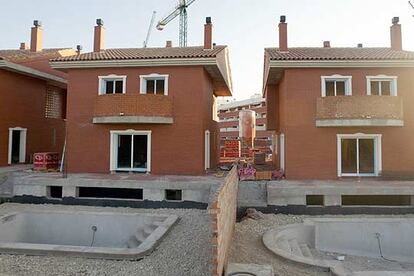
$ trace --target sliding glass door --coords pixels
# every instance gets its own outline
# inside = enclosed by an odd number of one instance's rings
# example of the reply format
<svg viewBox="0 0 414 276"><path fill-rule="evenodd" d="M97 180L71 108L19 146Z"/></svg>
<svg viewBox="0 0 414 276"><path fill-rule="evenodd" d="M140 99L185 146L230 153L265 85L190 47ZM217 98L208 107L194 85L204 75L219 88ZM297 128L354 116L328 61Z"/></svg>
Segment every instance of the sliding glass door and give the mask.
<svg viewBox="0 0 414 276"><path fill-rule="evenodd" d="M111 159L111 171L127 171L148 172L149 170L150 139L150 135L145 132L140 131L130 132L112 132L111 137L111 150L112 154Z"/></svg>
<svg viewBox="0 0 414 276"><path fill-rule="evenodd" d="M379 140L378 136L362 135L359 137L355 135L342 135L338 137L338 169L339 171L338 176L374 176L379 174L380 156Z"/></svg>

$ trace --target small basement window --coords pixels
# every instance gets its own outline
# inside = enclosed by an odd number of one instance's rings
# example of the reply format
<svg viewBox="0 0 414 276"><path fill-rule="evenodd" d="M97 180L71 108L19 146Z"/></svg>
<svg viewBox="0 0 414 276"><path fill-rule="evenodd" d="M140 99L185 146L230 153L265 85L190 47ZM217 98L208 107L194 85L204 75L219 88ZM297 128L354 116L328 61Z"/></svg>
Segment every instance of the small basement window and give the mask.
<svg viewBox="0 0 414 276"><path fill-rule="evenodd" d="M168 75L150 74L152 75L141 75L140 78L141 87L140 88L140 94L145 94L168 95Z"/></svg>
<svg viewBox="0 0 414 276"><path fill-rule="evenodd" d="M406 206L411 205L411 195L342 195L342 205L345 206Z"/></svg>
<svg viewBox="0 0 414 276"><path fill-rule="evenodd" d="M78 187L78 197L83 198L97 198L120 199L128 199L143 200L143 189L120 188L113 188L91 187Z"/></svg>
<svg viewBox="0 0 414 276"><path fill-rule="evenodd" d="M165 189L165 196L166 200L177 201L181 201L182 199L182 190Z"/></svg>
<svg viewBox="0 0 414 276"><path fill-rule="evenodd" d="M126 80L126 76L108 75L110 76L99 76L99 93L100 95L109 94L120 94L125 93Z"/></svg>
<svg viewBox="0 0 414 276"><path fill-rule="evenodd" d="M61 199L62 197L62 186L49 186L48 185L47 190L48 197L53 198L57 198Z"/></svg>
<svg viewBox="0 0 414 276"><path fill-rule="evenodd" d="M322 76L321 79L322 85L321 83L322 89L322 97L331 96L339 96L352 95L352 90L351 83L352 77L350 76L346 76L334 75L332 76Z"/></svg>
<svg viewBox="0 0 414 276"><path fill-rule="evenodd" d="M322 195L306 195L306 205L313 206L323 206L324 204L324 196Z"/></svg>

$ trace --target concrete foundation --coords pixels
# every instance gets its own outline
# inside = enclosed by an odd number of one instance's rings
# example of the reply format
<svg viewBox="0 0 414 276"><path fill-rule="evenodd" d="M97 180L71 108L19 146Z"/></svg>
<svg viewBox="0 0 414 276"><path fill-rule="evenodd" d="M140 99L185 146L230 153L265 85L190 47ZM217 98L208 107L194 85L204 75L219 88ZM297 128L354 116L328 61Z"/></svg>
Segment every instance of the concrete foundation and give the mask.
<svg viewBox="0 0 414 276"><path fill-rule="evenodd" d="M389 181L371 180L343 180L321 181L291 181L287 180L277 181L271 181L267 182L267 205L279 206L296 205L307 205L306 200L306 195L318 195L323 196L323 206L342 206L342 196L410 196L412 206L414 202L414 181Z"/></svg>
<svg viewBox="0 0 414 276"><path fill-rule="evenodd" d="M267 206L267 181L239 181L238 194L238 206L241 207L251 207L249 206L262 207Z"/></svg>
<svg viewBox="0 0 414 276"><path fill-rule="evenodd" d="M147 175L119 174L108 175L102 174L77 174L69 175L64 179L61 174L52 173L48 174L38 173L16 173L12 176L13 186L13 196L50 197L48 190L51 187L62 187L62 198L79 198L79 187L107 188L142 189L142 200L155 201L166 201L166 189L182 190L182 196L181 201L185 201L203 203L208 203L211 195L220 184L223 179L210 176L200 177L192 177L164 176L160 177Z"/></svg>

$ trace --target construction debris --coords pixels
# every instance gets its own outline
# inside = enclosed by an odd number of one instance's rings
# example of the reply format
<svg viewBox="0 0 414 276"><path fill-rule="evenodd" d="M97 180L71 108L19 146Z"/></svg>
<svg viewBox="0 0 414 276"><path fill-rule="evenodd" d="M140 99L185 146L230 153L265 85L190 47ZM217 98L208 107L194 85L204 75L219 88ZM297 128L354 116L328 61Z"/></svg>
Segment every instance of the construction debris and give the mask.
<svg viewBox="0 0 414 276"><path fill-rule="evenodd" d="M255 220L262 219L264 218L264 214L262 212L255 210L257 209L252 208L248 208L245 213L245 214L242 219L243 220L250 219L248 218L253 219Z"/></svg>
<svg viewBox="0 0 414 276"><path fill-rule="evenodd" d="M247 164L247 167L243 167L239 169L239 179L240 181L251 180L255 180L256 170L251 164Z"/></svg>

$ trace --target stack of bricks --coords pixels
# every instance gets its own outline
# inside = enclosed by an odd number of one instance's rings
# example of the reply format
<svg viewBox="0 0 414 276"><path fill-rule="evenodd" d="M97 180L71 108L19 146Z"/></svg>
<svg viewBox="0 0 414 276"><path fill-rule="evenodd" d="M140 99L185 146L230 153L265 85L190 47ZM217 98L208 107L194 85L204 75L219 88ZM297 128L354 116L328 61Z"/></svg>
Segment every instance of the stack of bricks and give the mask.
<svg viewBox="0 0 414 276"><path fill-rule="evenodd" d="M209 211L212 221L212 228L213 234L212 245L213 267L212 276L221 276L226 268L230 250L231 243L236 222L237 208L238 179L237 166L233 166L233 167L215 194L209 207Z"/></svg>
<svg viewBox="0 0 414 276"><path fill-rule="evenodd" d="M265 140L255 139L254 142L254 149L257 151L265 153L267 155L271 154L272 152L271 148L272 142L271 140Z"/></svg>
<svg viewBox="0 0 414 276"><path fill-rule="evenodd" d="M224 143L224 147L222 147L220 151L220 155L221 157L230 158L236 158L240 157L240 141L236 140L225 140Z"/></svg>

